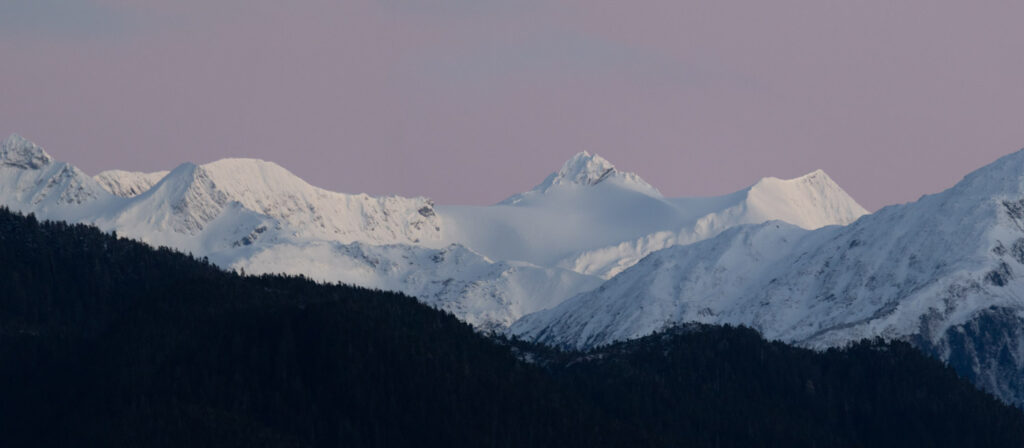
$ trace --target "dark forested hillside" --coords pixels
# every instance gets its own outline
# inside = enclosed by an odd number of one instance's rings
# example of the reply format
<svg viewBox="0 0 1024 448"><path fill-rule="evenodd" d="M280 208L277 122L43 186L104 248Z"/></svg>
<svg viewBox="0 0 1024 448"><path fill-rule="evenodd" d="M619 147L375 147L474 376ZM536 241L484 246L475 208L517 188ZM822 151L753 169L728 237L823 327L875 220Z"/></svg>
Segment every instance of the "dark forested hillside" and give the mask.
<svg viewBox="0 0 1024 448"><path fill-rule="evenodd" d="M506 340L485 338L454 318L399 295L278 276L242 277L173 251L120 240L86 226L47 223L0 210L0 446L829 446L1024 446L1024 415L975 390L945 367L902 344L864 343L845 350L816 353L762 340L755 332L745 329L691 326L586 353L566 353Z"/></svg>

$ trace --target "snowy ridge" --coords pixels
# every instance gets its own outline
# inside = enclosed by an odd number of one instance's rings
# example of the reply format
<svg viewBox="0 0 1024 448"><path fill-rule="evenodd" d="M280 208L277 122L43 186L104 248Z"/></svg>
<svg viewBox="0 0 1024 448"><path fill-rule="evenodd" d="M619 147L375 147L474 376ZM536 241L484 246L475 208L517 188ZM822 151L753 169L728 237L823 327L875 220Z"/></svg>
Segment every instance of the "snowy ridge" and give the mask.
<svg viewBox="0 0 1024 448"><path fill-rule="evenodd" d="M341 194L314 187L276 164L256 159L226 159L203 165L185 163L167 174L108 171L91 178L68 165L55 162L39 147L15 136L3 147L5 164L0 166L0 203L47 218L86 222L150 244L168 246L209 258L225 268L243 268L250 273L287 272L332 282L338 281L405 292L485 329L505 328L522 316L558 305L565 299L598 286L615 269L622 270L654 249L710 237L736 224L779 218L758 203L774 202L794 205L784 216L798 220L797 225L841 224L853 220L864 211L837 187L810 181L815 188L774 188L755 201L759 187L718 198L667 199L635 174L620 172L606 159L583 152L573 157L540 184L514 201L487 207L436 207L429 199ZM611 270L598 266L591 255L588 266L566 262L594 252L622 246L627 249L600 252Z"/></svg>
<svg viewBox="0 0 1024 448"><path fill-rule="evenodd" d="M793 179L766 178L745 189L723 196L707 198L666 198L635 174L618 172L606 159L583 152L576 155L534 189L493 206L484 207L458 206L439 207L439 212L445 220L446 241L464 244L493 259L518 260L544 266L558 267L608 279L632 265L651 252L672 246L697 242L739 225L781 220L808 229L851 223L868 212L821 170Z"/></svg>
<svg viewBox="0 0 1024 448"><path fill-rule="evenodd" d="M637 338L681 322L734 323L715 321L723 309L742 308L735 301L746 293L746 286L763 275L760 271L748 269L751 264L770 265L778 262L789 253L791 243L804 235L807 231L782 222L772 222L730 229L716 237L690 245L674 247L653 253L596 289L567 300L558 307L526 316L510 329L518 336L551 344L576 348L587 348L621 340Z"/></svg>
<svg viewBox="0 0 1024 448"><path fill-rule="evenodd" d="M0 168L0 204L45 218L88 223L157 246L168 246L206 257L224 268L244 269L250 273L281 272L306 275L319 280L348 283L404 292L432 305L449 311L481 328L504 328L523 315L553 306L564 298L597 286L601 280L556 268L541 267L517 262L493 261L463 246L441 243L441 220L430 199L341 194L313 187L276 164L255 159L227 159L204 165L185 163L164 175L108 171L92 179L73 166L55 162L39 147L17 136L4 143Z"/></svg>
<svg viewBox="0 0 1024 448"><path fill-rule="evenodd" d="M137 196L147 191L169 173L169 171L162 171L150 173L133 172L118 170L107 170L93 177L104 189L117 196L128 198Z"/></svg>
<svg viewBox="0 0 1024 448"><path fill-rule="evenodd" d="M717 198L681 198L673 200L681 209L700 210L704 215L679 222L680 230L657 232L611 246L585 251L559 261L557 265L578 272L608 279L618 274L652 252L672 246L690 244L712 237L727 229L746 224L754 224L777 220L786 222L805 229L814 229L831 225L848 225L868 212L843 190L821 169L804 176L787 180L769 177L762 179L747 189Z"/></svg>
<svg viewBox="0 0 1024 448"><path fill-rule="evenodd" d="M577 347L587 347L640 336L683 321L752 325L767 337L818 348L838 346L870 336L910 340L950 362L963 362L978 384L1012 402L1024 404L1024 383L1019 383L1024 367L1024 338L1006 338L1017 319L1024 325L1024 150L1005 157L973 173L951 189L909 204L887 207L848 226L807 231L780 224L738 227L704 242L657 251L593 291L576 296L553 309L527 316L512 327L512 333L534 340ZM964 341L964 332L980 319L990 319L994 312L1007 324L1000 335L980 334L977 341Z"/></svg>
<svg viewBox="0 0 1024 448"><path fill-rule="evenodd" d="M240 203L243 207L279 220L298 237L323 239L347 243L355 241L378 244L407 243L437 243L440 238L440 220L436 215L432 201L426 198L374 197L365 194L353 195L332 192L312 186L277 164L255 159L224 159L201 167L220 191L229 199Z"/></svg>
<svg viewBox="0 0 1024 448"><path fill-rule="evenodd" d="M135 173L120 171L107 171L97 176L110 192L129 199L122 208L106 215L121 215L112 221L115 228L138 227L138 234L145 234L147 229L196 237L232 203L249 212L271 218L275 221L274 227L284 232L288 237L301 239L312 238L346 243L359 242L378 244L409 243L437 243L440 237L440 221L433 209L433 203L427 198L378 197L337 193L314 187L278 165L257 159L225 159L204 165L184 164L164 175L152 185L146 185L163 173Z"/></svg>
<svg viewBox="0 0 1024 448"><path fill-rule="evenodd" d="M76 168L68 164L55 162L42 148L17 135L13 135L0 144L0 204L21 212L37 214L41 217L51 219L78 220L87 215L100 203L109 202L111 197L99 184Z"/></svg>
<svg viewBox="0 0 1024 448"><path fill-rule="evenodd" d="M858 204L827 174L821 169L803 176L787 180L770 177L762 179L747 190L747 197L744 203L746 210L744 223L764 222L770 220L782 220L806 229L815 229L831 225L846 225L869 212Z"/></svg>
<svg viewBox="0 0 1024 448"><path fill-rule="evenodd" d="M205 169L190 163L186 163L176 168L153 187L129 202L131 205L125 210L120 212L123 218L128 217L145 222L148 227L161 231L170 231L175 233L193 236L199 234L209 222L217 218L230 201L228 195L219 190Z"/></svg>

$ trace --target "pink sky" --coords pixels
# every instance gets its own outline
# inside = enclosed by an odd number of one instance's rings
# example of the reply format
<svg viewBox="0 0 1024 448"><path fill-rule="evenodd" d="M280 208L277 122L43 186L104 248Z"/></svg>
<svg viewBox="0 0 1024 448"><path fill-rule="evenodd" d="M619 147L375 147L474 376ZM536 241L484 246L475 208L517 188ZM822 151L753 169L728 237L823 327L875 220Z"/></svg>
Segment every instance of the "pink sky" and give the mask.
<svg viewBox="0 0 1024 448"><path fill-rule="evenodd" d="M104 169L160 170L185 161L205 162L233 155L273 160L316 185L339 191L430 196L440 203L491 204L534 185L574 153L584 150L601 154L623 169L636 172L669 196L713 195L737 190L764 176L793 177L822 167L869 210L942 190L970 171L1024 145L1024 1L781 1L769 2L462 0L280 1L0 0L0 133L18 132L45 146L52 155L94 173Z"/></svg>

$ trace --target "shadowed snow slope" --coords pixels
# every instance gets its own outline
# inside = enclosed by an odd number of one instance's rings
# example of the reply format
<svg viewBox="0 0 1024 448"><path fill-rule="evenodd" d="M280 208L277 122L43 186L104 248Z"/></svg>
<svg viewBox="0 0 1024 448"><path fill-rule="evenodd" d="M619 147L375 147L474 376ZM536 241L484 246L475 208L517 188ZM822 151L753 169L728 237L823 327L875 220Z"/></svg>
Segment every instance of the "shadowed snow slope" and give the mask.
<svg viewBox="0 0 1024 448"><path fill-rule="evenodd" d="M706 241L655 252L597 289L569 299L556 308L531 315L517 322L511 331L526 338L561 345L585 347L641 336L677 323L690 321L750 325L769 337L812 347L840 346L862 338L878 336L911 340L946 360L983 387L1012 402L1024 405L1024 232L1024 152L1016 152L970 174L951 189L908 204L887 207L848 226L807 231L780 223L738 227Z"/></svg>

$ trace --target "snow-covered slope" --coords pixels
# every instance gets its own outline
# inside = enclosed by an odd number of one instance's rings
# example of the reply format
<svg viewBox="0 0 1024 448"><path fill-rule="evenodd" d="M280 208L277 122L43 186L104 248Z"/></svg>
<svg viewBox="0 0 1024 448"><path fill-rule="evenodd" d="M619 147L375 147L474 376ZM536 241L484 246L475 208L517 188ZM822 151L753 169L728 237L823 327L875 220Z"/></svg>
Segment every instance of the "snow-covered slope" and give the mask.
<svg viewBox="0 0 1024 448"><path fill-rule="evenodd" d="M133 172L118 170L107 170L93 177L101 186L111 193L118 196L127 198L134 197L147 191L169 173L169 171L162 171L150 173Z"/></svg>
<svg viewBox="0 0 1024 448"><path fill-rule="evenodd" d="M868 213L821 170L793 180L765 178L750 187L728 195L709 198L666 198L635 174L619 172L606 159L584 152L576 155L532 190L512 197L497 205L488 207L448 206L437 208L445 221L445 235L449 241L462 243L493 259L521 260L540 265L561 267L585 274L610 278L652 251L679 244L687 244L713 236L735 225L781 220L809 229L836 224L847 224Z"/></svg>
<svg viewBox="0 0 1024 448"><path fill-rule="evenodd" d="M526 264L490 260L459 244L437 249L405 245L389 245L377 246L358 243L345 244L320 241L310 241L299 244L282 244L259 248L250 256L239 259L229 255L223 264L251 273L290 273L386 290L400 291L436 308L447 310L478 328L493 330L504 329L524 315L554 306L565 298L597 287L603 280L560 269L544 268ZM218 254L210 258L217 262Z"/></svg>
<svg viewBox="0 0 1024 448"><path fill-rule="evenodd" d="M565 301L558 307L526 316L511 328L512 333L525 338L555 345L585 348L643 336L681 322L720 322L723 311L745 311L743 304L736 303L747 293L746 288L764 273L750 266L771 266L790 253L792 244L809 231L777 221L731 229L716 237L686 246L679 246L655 252L638 263L595 289Z"/></svg>
<svg viewBox="0 0 1024 448"><path fill-rule="evenodd" d="M847 225L868 212L858 204L823 171L819 170L794 179L765 178L748 188L732 194L715 198L680 198L671 201L681 209L691 211L691 216L699 216L680 223L682 229L673 231L660 231L614 245L580 252L560 261L558 265L584 274L597 275L606 279L611 278L652 252L672 246L690 244L716 235L727 229L746 224L754 224L777 220L786 222L805 229L815 229L831 225Z"/></svg>
<svg viewBox="0 0 1024 448"><path fill-rule="evenodd" d="M244 269L251 273L278 272L301 274L324 281L336 281L405 292L429 304L448 310L480 328L503 328L525 314L554 306L562 299L596 287L602 280L562 269L488 259L463 246L441 243L441 220L429 199L340 194L314 187L274 163L249 159L227 159L200 166L186 163L163 175L107 171L94 179L68 164L55 162L40 147L14 135L0 146L0 204L16 210L35 213L43 218L84 222L157 246L168 246L207 257L224 268Z"/></svg>
<svg viewBox="0 0 1024 448"><path fill-rule="evenodd" d="M239 241L259 229L280 227L271 218L245 208L218 188L205 169L193 164L183 164L172 171L148 190L134 197L122 200L120 206L92 216L92 222L104 229L116 230L122 235L143 241L155 246L170 246L199 255L206 255L237 245Z"/></svg>
<svg viewBox="0 0 1024 448"><path fill-rule="evenodd" d="M107 171L91 179L73 167L53 161L42 149L15 135L4 144L0 178L0 203L45 217L91 223L120 235L205 256L219 265L253 272L289 272L327 281L339 281L406 292L484 328L505 327L523 315L551 307L576 294L596 287L605 279L653 250L706 238L738 224L784 218L806 228L851 221L866 212L821 172L790 181L767 179L737 193L716 198L667 198L635 174L622 172L600 156L578 153L533 189L490 207L437 207L427 198L377 197L337 193L314 187L276 164L255 159L227 159L203 165L184 164L167 173Z"/></svg>
<svg viewBox="0 0 1024 448"><path fill-rule="evenodd" d="M43 218L78 221L117 200L105 190L94 180L76 168L65 163L56 162L39 146L17 135L12 135L0 144L0 204L21 212L34 213Z"/></svg>
<svg viewBox="0 0 1024 448"><path fill-rule="evenodd" d="M703 242L656 252L593 291L571 298L556 308L529 316L516 323L511 331L528 339L580 347L640 336L683 321L750 325L770 337L817 348L841 345L865 337L907 339L951 362L983 387L1016 404L1024 404L1024 252L1024 150L1005 157L969 175L951 189L909 204L887 207L848 226L806 231L779 223L735 228ZM999 324L978 325L983 320Z"/></svg>
<svg viewBox="0 0 1024 448"><path fill-rule="evenodd" d="M433 203L426 198L378 197L337 193L314 187L278 165L257 159L224 159L204 165L183 164L151 185L144 186L160 173L145 174L107 171L96 177L102 178L112 193L133 199L129 208L132 219L119 221L126 225L140 221L161 231L168 230L185 235L195 235L202 231L206 223L216 218L229 203L236 203L246 210L273 218L293 237L321 239L346 243L359 242L375 244L418 243L440 245L440 221L433 209Z"/></svg>
<svg viewBox="0 0 1024 448"><path fill-rule="evenodd" d="M407 198L395 196L374 197L364 194L352 195L333 192L312 186L277 164L255 159L226 159L201 166L217 190L230 200L239 202L245 208L277 219L297 237L322 239L346 243L355 242L378 244L410 243L440 245L441 223L434 210L434 204L427 198Z"/></svg>

